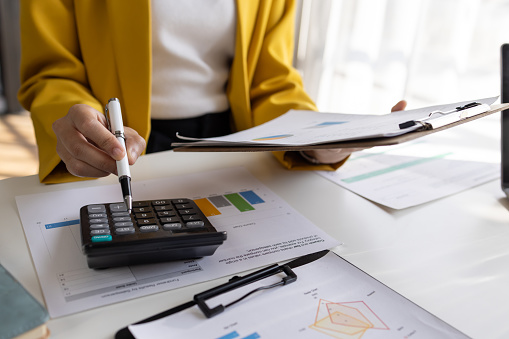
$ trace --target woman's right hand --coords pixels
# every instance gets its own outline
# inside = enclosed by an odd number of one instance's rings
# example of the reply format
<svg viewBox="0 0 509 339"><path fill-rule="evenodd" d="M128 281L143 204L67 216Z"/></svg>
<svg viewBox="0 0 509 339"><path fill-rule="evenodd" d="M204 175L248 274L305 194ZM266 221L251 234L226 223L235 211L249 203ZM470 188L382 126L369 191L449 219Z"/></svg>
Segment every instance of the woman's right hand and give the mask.
<svg viewBox="0 0 509 339"><path fill-rule="evenodd" d="M56 151L71 174L81 177L103 177L113 173L117 175L116 162L124 157L125 151L120 143L107 127L107 122L105 117L102 113L87 105L77 104L70 108L67 115L55 121L52 126L53 130L57 137ZM124 132L126 139L126 146L129 164L133 165L146 146L145 141L135 130L124 126Z"/></svg>

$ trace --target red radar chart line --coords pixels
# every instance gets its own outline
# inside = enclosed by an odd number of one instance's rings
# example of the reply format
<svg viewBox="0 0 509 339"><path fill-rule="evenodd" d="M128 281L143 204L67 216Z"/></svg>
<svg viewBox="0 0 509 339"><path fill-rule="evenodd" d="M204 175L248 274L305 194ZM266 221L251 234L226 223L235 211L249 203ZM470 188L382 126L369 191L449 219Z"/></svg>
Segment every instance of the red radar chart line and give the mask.
<svg viewBox="0 0 509 339"><path fill-rule="evenodd" d="M333 302L322 299L320 299L314 323L308 327L312 329L336 338L351 339L359 339L369 330L389 330L389 328L373 311L367 304L362 301L344 302Z"/></svg>

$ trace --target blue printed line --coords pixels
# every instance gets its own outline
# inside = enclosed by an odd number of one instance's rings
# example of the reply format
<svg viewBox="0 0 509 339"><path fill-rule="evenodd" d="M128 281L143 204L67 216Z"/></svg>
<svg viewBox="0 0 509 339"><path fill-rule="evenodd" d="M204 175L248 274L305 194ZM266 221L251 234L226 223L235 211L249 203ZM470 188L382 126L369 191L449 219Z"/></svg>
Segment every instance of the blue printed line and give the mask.
<svg viewBox="0 0 509 339"><path fill-rule="evenodd" d="M256 339L261 338L259 334L255 332L256 333L253 333L241 339Z"/></svg>
<svg viewBox="0 0 509 339"><path fill-rule="evenodd" d="M216 339L231 339L239 337L239 334L235 331L232 332L218 338Z"/></svg>
<svg viewBox="0 0 509 339"><path fill-rule="evenodd" d="M71 220L63 222L54 223L50 224L45 224L45 228L48 229L56 228L61 227L73 225L76 225L80 223L80 220L78 219L74 220Z"/></svg>

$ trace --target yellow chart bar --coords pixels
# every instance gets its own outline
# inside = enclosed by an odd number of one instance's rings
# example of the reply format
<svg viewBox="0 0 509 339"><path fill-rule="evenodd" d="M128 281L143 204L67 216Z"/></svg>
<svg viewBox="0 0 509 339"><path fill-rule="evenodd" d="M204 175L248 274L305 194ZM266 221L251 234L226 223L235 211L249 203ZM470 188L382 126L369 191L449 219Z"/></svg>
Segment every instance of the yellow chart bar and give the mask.
<svg viewBox="0 0 509 339"><path fill-rule="evenodd" d="M206 198L203 198L195 200L194 201L200 209L205 215L207 217L213 216L221 214L219 210Z"/></svg>

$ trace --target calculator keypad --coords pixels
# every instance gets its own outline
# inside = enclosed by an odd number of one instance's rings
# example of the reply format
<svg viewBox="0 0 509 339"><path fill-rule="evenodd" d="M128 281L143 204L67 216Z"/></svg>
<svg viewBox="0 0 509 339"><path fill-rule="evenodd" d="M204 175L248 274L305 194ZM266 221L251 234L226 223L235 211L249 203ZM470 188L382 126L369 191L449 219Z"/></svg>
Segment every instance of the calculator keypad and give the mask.
<svg viewBox="0 0 509 339"><path fill-rule="evenodd" d="M80 224L82 247L83 252L86 256L89 268L104 268L198 258L213 255L216 250L228 237L225 231L217 231L194 201L189 199L163 199L159 200L137 201L133 202L133 209L130 214L123 203L107 203L82 206L80 210Z"/></svg>
<svg viewBox="0 0 509 339"><path fill-rule="evenodd" d="M88 205L86 209L87 213L89 232L92 242L105 242L114 240L115 236L123 236L141 233L164 232L170 234L174 233L191 232L202 229L206 231L206 222L208 222L198 207L192 200L184 199L170 199L166 200L138 201L133 202L133 210L130 214L123 203Z"/></svg>

